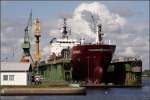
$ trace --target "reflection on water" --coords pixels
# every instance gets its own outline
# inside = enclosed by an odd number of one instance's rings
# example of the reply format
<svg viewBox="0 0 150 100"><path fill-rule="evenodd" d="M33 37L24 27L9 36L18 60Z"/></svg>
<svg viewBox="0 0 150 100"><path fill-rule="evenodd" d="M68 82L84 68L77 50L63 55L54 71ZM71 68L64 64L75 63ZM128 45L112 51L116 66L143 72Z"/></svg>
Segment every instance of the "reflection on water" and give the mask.
<svg viewBox="0 0 150 100"><path fill-rule="evenodd" d="M0 100L150 100L150 88L149 86L150 82L149 80L145 80L144 82L143 80L143 85L145 85L141 88L112 88L108 89L92 90L87 90L87 95L71 96L1 96Z"/></svg>

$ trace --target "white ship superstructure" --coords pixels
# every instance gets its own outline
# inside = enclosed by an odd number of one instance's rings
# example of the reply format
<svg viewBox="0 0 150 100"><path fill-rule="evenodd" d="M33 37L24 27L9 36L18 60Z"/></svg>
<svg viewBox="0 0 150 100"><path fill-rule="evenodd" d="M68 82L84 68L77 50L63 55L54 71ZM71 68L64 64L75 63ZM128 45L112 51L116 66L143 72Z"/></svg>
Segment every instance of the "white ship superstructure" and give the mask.
<svg viewBox="0 0 150 100"><path fill-rule="evenodd" d="M68 33L66 24L66 20L64 17L64 23L62 33L62 37L59 39L53 38L50 43L50 49L51 55L54 54L57 56L60 56L63 49L68 49L69 48L70 49L74 46L80 44L77 40L78 39L73 39L68 37Z"/></svg>
<svg viewBox="0 0 150 100"><path fill-rule="evenodd" d="M79 44L76 39L72 39L65 38L61 39L57 39L56 42L51 44L50 47L51 54L54 53L57 55L55 56L60 56L61 55L61 51L64 49L71 48L76 45Z"/></svg>

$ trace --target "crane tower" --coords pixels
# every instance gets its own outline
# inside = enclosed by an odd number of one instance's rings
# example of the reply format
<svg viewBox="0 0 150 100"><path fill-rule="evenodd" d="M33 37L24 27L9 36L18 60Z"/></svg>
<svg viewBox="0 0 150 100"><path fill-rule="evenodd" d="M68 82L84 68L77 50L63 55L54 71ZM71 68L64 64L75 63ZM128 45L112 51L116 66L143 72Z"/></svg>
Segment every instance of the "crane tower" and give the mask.
<svg viewBox="0 0 150 100"><path fill-rule="evenodd" d="M40 44L40 39L38 39L42 36L40 35L41 31L40 22L38 17L37 16L35 23L35 35L34 35L36 40L35 41L35 60L34 58L35 62L36 62L40 60L41 58L40 47L39 42Z"/></svg>

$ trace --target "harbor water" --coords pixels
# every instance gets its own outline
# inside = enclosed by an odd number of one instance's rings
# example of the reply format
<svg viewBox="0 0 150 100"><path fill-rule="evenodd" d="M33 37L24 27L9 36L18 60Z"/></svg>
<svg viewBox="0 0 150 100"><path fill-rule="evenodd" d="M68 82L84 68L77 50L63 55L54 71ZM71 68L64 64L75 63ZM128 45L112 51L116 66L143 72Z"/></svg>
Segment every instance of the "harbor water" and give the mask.
<svg viewBox="0 0 150 100"><path fill-rule="evenodd" d="M48 96L2 96L1 95L0 100L150 100L150 80L143 80L143 87L139 88L115 88L103 89L99 89L93 90L89 89L87 90L87 94L85 95L70 95L58 96L56 95L52 96L46 95Z"/></svg>

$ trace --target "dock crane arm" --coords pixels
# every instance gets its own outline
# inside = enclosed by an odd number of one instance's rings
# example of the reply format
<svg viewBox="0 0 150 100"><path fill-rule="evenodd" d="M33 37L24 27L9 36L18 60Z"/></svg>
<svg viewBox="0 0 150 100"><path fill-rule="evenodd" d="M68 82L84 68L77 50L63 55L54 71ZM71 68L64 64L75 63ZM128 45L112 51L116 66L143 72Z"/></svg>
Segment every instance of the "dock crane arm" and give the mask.
<svg viewBox="0 0 150 100"><path fill-rule="evenodd" d="M102 43L103 43L102 38L103 38L102 35L103 37L102 28L102 24L98 24L97 26L97 30L96 28L96 24L97 24L94 19L94 16L92 14L91 16L94 27L93 28L94 34L95 32L97 36L96 37L96 43L99 43L97 44Z"/></svg>
<svg viewBox="0 0 150 100"><path fill-rule="evenodd" d="M21 46L23 50L24 55L23 55L24 57L30 57L30 59L31 59L33 64L34 64L34 62L30 52L31 45L30 45L30 38L32 37L30 36L31 35L31 31L32 31L32 12L31 12L28 20L28 23L24 31L25 31L25 35L24 35L24 41ZM30 35L29 34L30 34ZM23 58L24 59L24 58Z"/></svg>
<svg viewBox="0 0 150 100"><path fill-rule="evenodd" d="M95 23L94 16L92 14L91 17L93 24L93 30L95 34L96 32L96 21Z"/></svg>

